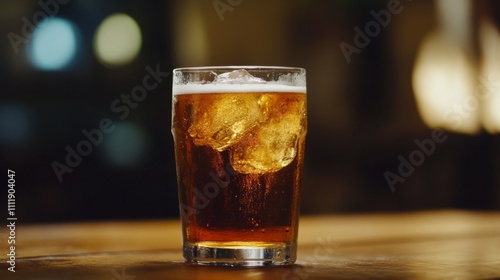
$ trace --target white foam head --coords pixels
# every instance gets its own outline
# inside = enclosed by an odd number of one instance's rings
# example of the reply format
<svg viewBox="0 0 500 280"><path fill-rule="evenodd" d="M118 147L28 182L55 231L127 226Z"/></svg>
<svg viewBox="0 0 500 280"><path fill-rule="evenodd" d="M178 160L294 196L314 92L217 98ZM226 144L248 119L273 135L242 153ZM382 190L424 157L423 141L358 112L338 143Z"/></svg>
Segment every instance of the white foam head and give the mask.
<svg viewBox="0 0 500 280"><path fill-rule="evenodd" d="M173 95L192 94L220 93L238 93L261 92L278 92L301 93L306 93L306 87L298 86L292 86L277 84L185 84L181 85L173 85Z"/></svg>
<svg viewBox="0 0 500 280"><path fill-rule="evenodd" d="M174 70L173 95L190 94L223 93L240 93L263 92L278 92L301 93L306 93L305 73L301 75L294 73L282 73L278 75L276 80L266 81L266 79L254 76L250 73L252 69L243 68L216 74L214 71L206 72L206 68L204 74L209 74L210 78L208 83L205 75L194 76L192 81L183 79L181 72Z"/></svg>

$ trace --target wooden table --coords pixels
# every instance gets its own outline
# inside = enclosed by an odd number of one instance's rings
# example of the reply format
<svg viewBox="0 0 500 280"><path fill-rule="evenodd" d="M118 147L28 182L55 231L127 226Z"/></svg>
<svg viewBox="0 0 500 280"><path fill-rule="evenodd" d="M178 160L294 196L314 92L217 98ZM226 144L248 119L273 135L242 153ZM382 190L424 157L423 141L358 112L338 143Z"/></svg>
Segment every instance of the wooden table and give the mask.
<svg viewBox="0 0 500 280"><path fill-rule="evenodd" d="M16 227L16 273L8 272L6 244L7 236L2 228L1 240L2 248L0 270L0 279L92 279L115 280L168 279L237 279L371 279L500 279L500 212L471 212L450 210L411 213L316 216L301 216L299 238L298 261L296 265L284 267L250 268L212 267L184 264L181 255L180 223L176 220L160 221L107 222L20 226Z"/></svg>

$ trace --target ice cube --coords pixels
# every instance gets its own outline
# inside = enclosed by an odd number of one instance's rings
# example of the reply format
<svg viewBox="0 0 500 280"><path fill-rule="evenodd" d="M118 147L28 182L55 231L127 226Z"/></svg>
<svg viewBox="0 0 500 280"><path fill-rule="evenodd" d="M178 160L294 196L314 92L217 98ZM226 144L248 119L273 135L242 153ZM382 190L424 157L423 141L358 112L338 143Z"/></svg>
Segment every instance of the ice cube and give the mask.
<svg viewBox="0 0 500 280"><path fill-rule="evenodd" d="M188 131L193 140L196 145L207 145L218 151L222 151L237 142L241 140L245 133L256 125L261 116L258 103L258 96L249 94L225 94L203 95L204 102L193 102L193 122Z"/></svg>
<svg viewBox="0 0 500 280"><path fill-rule="evenodd" d="M305 103L298 100L284 100L278 95L263 95L259 101L261 107L262 113L267 115L266 117L267 121L260 123L250 131L238 142L230 148L230 158L231 164L236 171L246 174L260 174L277 171L291 163L296 156L297 152L299 139L305 131Z"/></svg>
<svg viewBox="0 0 500 280"><path fill-rule="evenodd" d="M188 130L188 132L196 145L207 145L219 151L222 151L237 142L242 138L244 133L254 127L258 122L262 116L259 110L258 96L252 94L228 92L226 87L222 86L220 87L222 93L203 96L203 101L193 103L193 123ZM235 71L219 74L212 83L216 89L218 84L260 84L266 82L261 79L253 76L245 70L233 70Z"/></svg>
<svg viewBox="0 0 500 280"><path fill-rule="evenodd" d="M231 72L228 72L220 74L214 79L213 83L216 84L263 84L267 82L264 80L253 76L247 71L243 69L239 70L235 70Z"/></svg>

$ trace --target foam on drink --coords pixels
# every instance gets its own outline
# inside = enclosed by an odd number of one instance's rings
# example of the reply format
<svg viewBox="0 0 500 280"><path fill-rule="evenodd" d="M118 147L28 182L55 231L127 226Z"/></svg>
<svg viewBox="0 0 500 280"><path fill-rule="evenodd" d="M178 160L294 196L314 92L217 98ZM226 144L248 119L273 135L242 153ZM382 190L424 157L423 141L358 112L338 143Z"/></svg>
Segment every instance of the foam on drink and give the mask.
<svg viewBox="0 0 500 280"><path fill-rule="evenodd" d="M192 94L220 93L237 93L260 92L274 92L297 93L306 93L306 87L290 86L274 84L188 84L184 85L173 85L173 95Z"/></svg>

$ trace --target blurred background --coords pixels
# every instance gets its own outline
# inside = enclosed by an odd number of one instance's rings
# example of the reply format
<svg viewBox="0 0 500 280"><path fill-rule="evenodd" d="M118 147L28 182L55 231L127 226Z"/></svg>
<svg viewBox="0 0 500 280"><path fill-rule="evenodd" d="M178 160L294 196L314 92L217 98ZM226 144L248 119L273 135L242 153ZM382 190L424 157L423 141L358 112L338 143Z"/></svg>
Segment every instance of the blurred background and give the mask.
<svg viewBox="0 0 500 280"><path fill-rule="evenodd" d="M176 67L210 65L276 65L307 68L309 124L302 194L302 214L403 211L448 208L498 211L500 204L500 3L492 0L383 0L379 1L275 0L204 0L150 1L124 0L51 0L31 1L9 0L0 2L0 84L0 127L1 167L16 171L16 215L21 222L34 223L88 220L176 218L178 208L172 136L170 131L171 109L171 70ZM5 191L1 205L8 205Z"/></svg>

